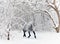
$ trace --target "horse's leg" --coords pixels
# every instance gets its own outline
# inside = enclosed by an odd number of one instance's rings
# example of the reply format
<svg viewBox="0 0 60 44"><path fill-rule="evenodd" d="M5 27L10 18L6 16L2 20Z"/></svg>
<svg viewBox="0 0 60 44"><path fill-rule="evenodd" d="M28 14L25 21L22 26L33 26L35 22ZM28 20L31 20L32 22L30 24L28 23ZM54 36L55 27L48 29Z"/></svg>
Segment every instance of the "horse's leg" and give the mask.
<svg viewBox="0 0 60 44"><path fill-rule="evenodd" d="M30 31L28 31L29 35L28 38L30 38L31 34L30 35Z"/></svg>
<svg viewBox="0 0 60 44"><path fill-rule="evenodd" d="M33 30L34 38L36 38L35 30L34 32Z"/></svg>
<svg viewBox="0 0 60 44"><path fill-rule="evenodd" d="M22 36L25 37L26 37L26 33L25 35L26 31L23 30L24 35Z"/></svg>

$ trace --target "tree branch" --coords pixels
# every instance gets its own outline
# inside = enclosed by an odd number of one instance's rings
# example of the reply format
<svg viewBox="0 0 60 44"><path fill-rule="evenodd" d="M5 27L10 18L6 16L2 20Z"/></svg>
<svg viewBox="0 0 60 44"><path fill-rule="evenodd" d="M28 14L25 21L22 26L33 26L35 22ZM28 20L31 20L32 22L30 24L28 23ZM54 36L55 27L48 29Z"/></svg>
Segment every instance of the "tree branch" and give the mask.
<svg viewBox="0 0 60 44"><path fill-rule="evenodd" d="M57 9L54 7L55 5L54 6L50 5L48 5L49 8L49 6L55 10Z"/></svg>
<svg viewBox="0 0 60 44"><path fill-rule="evenodd" d="M56 24L55 24L53 19L50 14L46 11L43 11L48 14L52 21L55 27L56 27Z"/></svg>
<svg viewBox="0 0 60 44"><path fill-rule="evenodd" d="M56 0L53 0L53 3L51 3L55 5Z"/></svg>

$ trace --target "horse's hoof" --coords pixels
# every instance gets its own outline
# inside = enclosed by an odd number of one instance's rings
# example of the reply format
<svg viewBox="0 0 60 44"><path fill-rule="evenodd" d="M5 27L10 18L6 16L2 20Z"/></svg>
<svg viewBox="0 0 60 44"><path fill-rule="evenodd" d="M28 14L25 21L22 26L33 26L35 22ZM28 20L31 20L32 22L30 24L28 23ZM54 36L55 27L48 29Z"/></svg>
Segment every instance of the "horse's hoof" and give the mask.
<svg viewBox="0 0 60 44"><path fill-rule="evenodd" d="M27 37L30 38L31 34L30 36Z"/></svg>
<svg viewBox="0 0 60 44"><path fill-rule="evenodd" d="M36 38L36 36L33 37Z"/></svg>
<svg viewBox="0 0 60 44"><path fill-rule="evenodd" d="M30 38L30 36L27 37Z"/></svg>
<svg viewBox="0 0 60 44"><path fill-rule="evenodd" d="M26 37L24 34L23 37Z"/></svg>

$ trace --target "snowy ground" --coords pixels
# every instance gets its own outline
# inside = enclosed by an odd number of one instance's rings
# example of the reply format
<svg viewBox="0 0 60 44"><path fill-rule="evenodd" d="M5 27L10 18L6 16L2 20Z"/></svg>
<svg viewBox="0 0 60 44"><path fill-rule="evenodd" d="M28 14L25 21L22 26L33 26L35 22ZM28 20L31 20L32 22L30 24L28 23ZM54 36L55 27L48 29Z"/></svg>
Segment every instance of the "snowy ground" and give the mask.
<svg viewBox="0 0 60 44"><path fill-rule="evenodd" d="M52 32L36 32L37 38L35 39L32 32L31 31L32 36L29 38L25 37L27 38L24 37L23 39L23 32L19 33L21 32L15 31L10 33L13 34L11 36L11 40L10 41L6 40L1 40L0 44L1 43L2 44L6 44L4 43L9 44L60 44L60 33ZM28 37L28 32L27 35Z"/></svg>

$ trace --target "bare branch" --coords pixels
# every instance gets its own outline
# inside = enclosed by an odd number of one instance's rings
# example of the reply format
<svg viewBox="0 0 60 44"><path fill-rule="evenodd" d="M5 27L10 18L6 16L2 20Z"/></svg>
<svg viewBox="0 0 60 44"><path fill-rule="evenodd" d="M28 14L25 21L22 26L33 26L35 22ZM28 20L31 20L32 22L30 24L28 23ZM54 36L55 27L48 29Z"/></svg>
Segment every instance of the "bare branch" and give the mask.
<svg viewBox="0 0 60 44"><path fill-rule="evenodd" d="M54 9L57 14L59 22L60 25L60 17L58 8L55 4L54 6L56 7L54 7L51 5L49 5L50 7Z"/></svg>
<svg viewBox="0 0 60 44"><path fill-rule="evenodd" d="M54 1L50 4L54 4L55 5L56 0L52 0ZM45 1L49 4L48 0Z"/></svg>
<svg viewBox="0 0 60 44"><path fill-rule="evenodd" d="M56 7L52 6L53 5L48 5L49 8L49 6L55 10L56 10Z"/></svg>
<svg viewBox="0 0 60 44"><path fill-rule="evenodd" d="M53 0L53 3L51 3L55 5L56 0Z"/></svg>
<svg viewBox="0 0 60 44"><path fill-rule="evenodd" d="M46 11L43 11L48 14L52 21L55 27L56 27L56 24L55 24L53 19L50 14Z"/></svg>

